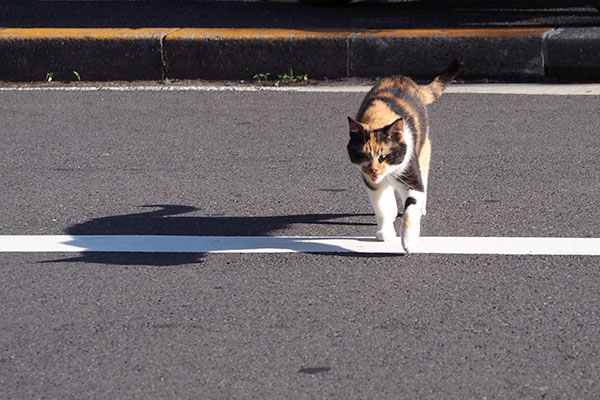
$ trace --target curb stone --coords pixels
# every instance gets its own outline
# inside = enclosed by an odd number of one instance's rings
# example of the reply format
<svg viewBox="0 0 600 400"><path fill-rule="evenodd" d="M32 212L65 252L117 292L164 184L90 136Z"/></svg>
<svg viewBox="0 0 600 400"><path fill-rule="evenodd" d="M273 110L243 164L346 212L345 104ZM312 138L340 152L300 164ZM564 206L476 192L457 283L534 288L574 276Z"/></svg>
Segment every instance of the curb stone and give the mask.
<svg viewBox="0 0 600 400"><path fill-rule="evenodd" d="M600 81L600 27L572 28L533 27L528 28L416 29L358 30L329 30L189 28L91 29L0 29L0 81L43 81L48 72L53 72L56 80L74 80L73 71L78 71L83 80L96 81L123 80L199 79L212 80L250 80L256 73L285 73L291 68L298 73L307 74L312 79L386 76L400 73L428 80L457 55L462 54L468 60L460 79L467 81L493 81L508 82L531 81Z"/></svg>
<svg viewBox="0 0 600 400"><path fill-rule="evenodd" d="M600 81L600 27L590 27L582 28L571 27L567 28L558 28L548 33L545 38L544 54L545 60L545 73L547 78L559 81L570 81L574 80L589 81Z"/></svg>

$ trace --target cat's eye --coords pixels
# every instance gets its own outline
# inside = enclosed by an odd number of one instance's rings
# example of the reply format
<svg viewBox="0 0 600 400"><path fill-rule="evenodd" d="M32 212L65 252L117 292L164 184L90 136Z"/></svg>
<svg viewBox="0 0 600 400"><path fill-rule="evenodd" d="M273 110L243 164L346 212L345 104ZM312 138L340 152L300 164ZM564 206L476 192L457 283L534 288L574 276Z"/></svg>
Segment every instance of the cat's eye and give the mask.
<svg viewBox="0 0 600 400"><path fill-rule="evenodd" d="M380 155L378 159L379 163L383 163L385 161L389 158L389 155Z"/></svg>

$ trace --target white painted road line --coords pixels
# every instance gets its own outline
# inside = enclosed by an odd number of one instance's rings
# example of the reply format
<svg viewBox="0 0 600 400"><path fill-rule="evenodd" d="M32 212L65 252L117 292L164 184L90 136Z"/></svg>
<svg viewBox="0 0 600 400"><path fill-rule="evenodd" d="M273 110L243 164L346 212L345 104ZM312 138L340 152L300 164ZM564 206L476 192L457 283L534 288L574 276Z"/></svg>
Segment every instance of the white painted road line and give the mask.
<svg viewBox="0 0 600 400"><path fill-rule="evenodd" d="M154 253L343 253L398 254L404 253L400 241L386 242L379 242L367 237L325 237L215 236L172 236L150 235L0 235L0 252L131 252ZM546 238L524 237L421 237L415 253L430 254L466 254L531 255L577 255L600 256L600 238Z"/></svg>
<svg viewBox="0 0 600 400"><path fill-rule="evenodd" d="M326 85L304 86L283 86L279 87L267 86L241 85L222 86L216 85L142 85L125 85L121 86L107 85L63 86L28 86L0 87L0 91L73 91L77 92L86 91L118 91L122 92L145 91L217 91L250 92L272 91L281 92L326 93L367 93L372 86L362 85L352 86ZM600 84L453 84L446 89L446 93L473 94L507 94L560 96L565 95L600 95Z"/></svg>
<svg viewBox="0 0 600 400"><path fill-rule="evenodd" d="M447 87L445 93L485 94L538 95L558 96L571 95L600 95L600 84L454 84Z"/></svg>

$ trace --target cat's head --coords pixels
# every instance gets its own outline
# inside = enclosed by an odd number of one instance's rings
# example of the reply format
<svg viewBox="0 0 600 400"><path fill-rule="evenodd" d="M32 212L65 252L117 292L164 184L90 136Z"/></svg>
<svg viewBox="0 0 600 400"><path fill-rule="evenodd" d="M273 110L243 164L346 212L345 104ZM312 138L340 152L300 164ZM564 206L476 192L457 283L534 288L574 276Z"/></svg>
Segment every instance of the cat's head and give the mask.
<svg viewBox="0 0 600 400"><path fill-rule="evenodd" d="M378 184L390 173L398 169L405 158L407 147L404 134L404 122L402 118L399 118L391 124L382 128L374 130L371 130L365 125L348 117L350 138L347 147L351 162L357 165L360 169L367 183L371 183Z"/></svg>

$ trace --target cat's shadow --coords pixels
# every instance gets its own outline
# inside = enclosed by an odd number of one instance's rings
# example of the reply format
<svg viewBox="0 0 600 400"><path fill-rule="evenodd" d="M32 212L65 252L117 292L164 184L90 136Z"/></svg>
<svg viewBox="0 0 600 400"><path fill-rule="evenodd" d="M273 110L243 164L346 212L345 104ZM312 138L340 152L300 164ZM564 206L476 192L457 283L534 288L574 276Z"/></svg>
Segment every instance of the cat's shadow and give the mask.
<svg viewBox="0 0 600 400"><path fill-rule="evenodd" d="M196 207L181 205L149 205L140 207L145 211L136 213L96 218L70 227L66 230L66 234L75 236L84 235L165 235L188 236L267 236L296 224L323 225L373 225L373 223L357 221L355 217L373 217L367 214L311 214L243 217L223 216L196 216L184 215L199 211ZM78 262L123 265L143 265L158 266L181 265L201 262L205 254L199 253L139 253L117 252L83 252L76 257L51 260L45 262ZM85 245L74 240L68 243L74 245ZM328 253L336 253L336 248L327 248Z"/></svg>

